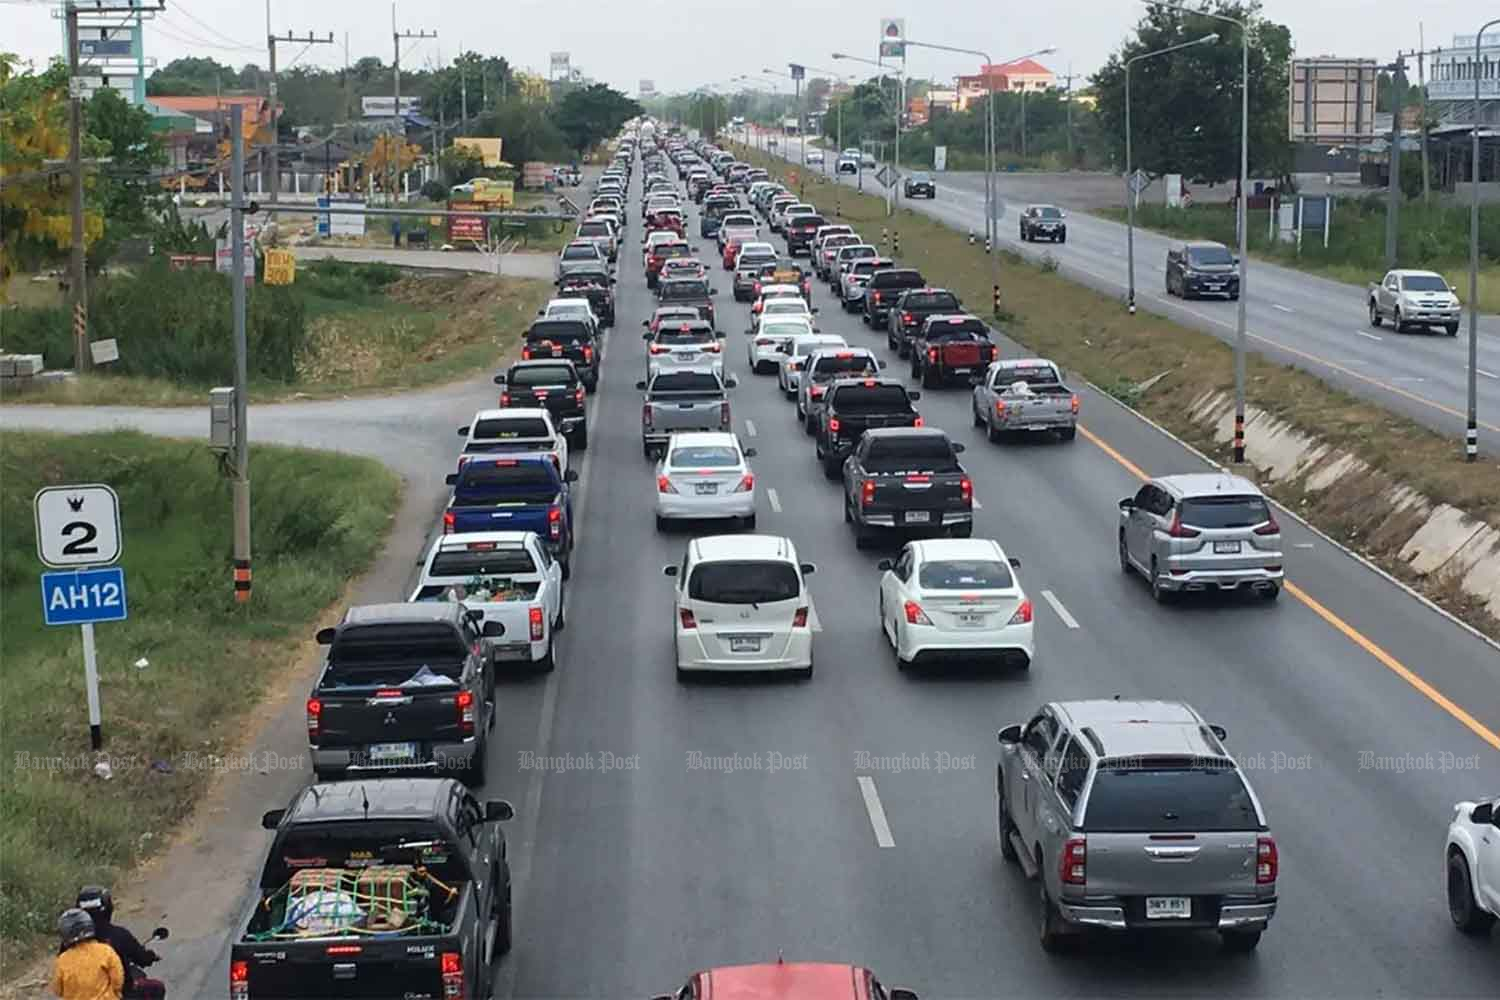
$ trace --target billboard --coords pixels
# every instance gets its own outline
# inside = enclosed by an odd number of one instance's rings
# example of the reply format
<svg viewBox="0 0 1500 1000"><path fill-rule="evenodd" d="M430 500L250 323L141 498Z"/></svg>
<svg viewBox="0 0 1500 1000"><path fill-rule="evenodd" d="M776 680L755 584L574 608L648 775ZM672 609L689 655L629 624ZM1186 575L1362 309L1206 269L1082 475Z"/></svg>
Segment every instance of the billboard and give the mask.
<svg viewBox="0 0 1500 1000"><path fill-rule="evenodd" d="M905 58L904 43L906 28L904 19L896 18L882 18L880 24L879 54L880 58Z"/></svg>
<svg viewBox="0 0 1500 1000"><path fill-rule="evenodd" d="M645 79L640 80L638 92L640 97L647 98L655 96L656 92L656 87L653 80Z"/></svg>
<svg viewBox="0 0 1500 1000"><path fill-rule="evenodd" d="M395 96L384 96L362 97L361 104L363 118L392 118L397 116ZM401 101L401 115L419 114L421 107L421 98L402 96Z"/></svg>
<svg viewBox="0 0 1500 1000"><path fill-rule="evenodd" d="M498 137L458 137L453 139L452 144L453 148L470 150L480 156L483 166L487 168L497 168L502 165L503 139Z"/></svg>
<svg viewBox="0 0 1500 1000"><path fill-rule="evenodd" d="M1378 69L1376 60L1329 57L1293 59L1289 92L1289 129L1291 141L1330 144L1361 142L1373 138Z"/></svg>
<svg viewBox="0 0 1500 1000"><path fill-rule="evenodd" d="M570 68L570 54L567 52L552 52L550 55L550 61L551 75L554 77L565 77L569 74Z"/></svg>
<svg viewBox="0 0 1500 1000"><path fill-rule="evenodd" d="M449 242L461 240L472 240L484 242L486 238L486 219L481 215L456 215L448 217L448 236ZM484 212L485 206L471 202L450 202L448 206L449 211L458 212L470 211Z"/></svg>

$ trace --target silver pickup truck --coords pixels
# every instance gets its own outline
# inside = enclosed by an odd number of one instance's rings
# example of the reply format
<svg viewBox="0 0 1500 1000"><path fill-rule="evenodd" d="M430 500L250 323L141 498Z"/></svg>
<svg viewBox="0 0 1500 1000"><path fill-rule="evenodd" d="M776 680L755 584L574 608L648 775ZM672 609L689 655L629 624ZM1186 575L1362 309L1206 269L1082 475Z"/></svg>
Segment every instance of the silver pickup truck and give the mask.
<svg viewBox="0 0 1500 1000"><path fill-rule="evenodd" d="M1055 432L1062 440L1069 441L1075 438L1080 405L1079 395L1063 383L1061 370L1047 359L1032 358L994 361L973 389L972 414L974 427L985 427L988 440L995 441L1010 432Z"/></svg>
<svg viewBox="0 0 1500 1000"><path fill-rule="evenodd" d="M642 410L642 434L643 456L653 459L663 454L672 433L695 431L730 431L733 425L727 391L738 384L737 376L723 373L721 368L700 367L672 369L654 372L649 380L638 381L635 387L645 393Z"/></svg>
<svg viewBox="0 0 1500 1000"><path fill-rule="evenodd" d="M1367 299L1369 322L1372 327L1379 327L1388 318L1397 332L1403 332L1410 326L1441 327L1448 336L1456 336L1460 325L1461 307L1454 288L1439 274L1429 271L1398 269L1388 271L1381 282L1369 284Z"/></svg>

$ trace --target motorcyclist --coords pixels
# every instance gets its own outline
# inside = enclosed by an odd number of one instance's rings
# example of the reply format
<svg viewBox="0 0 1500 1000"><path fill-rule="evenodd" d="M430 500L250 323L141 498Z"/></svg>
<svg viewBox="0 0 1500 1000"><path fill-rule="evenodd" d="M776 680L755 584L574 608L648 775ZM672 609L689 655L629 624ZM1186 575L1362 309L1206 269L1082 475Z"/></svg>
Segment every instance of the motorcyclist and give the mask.
<svg viewBox="0 0 1500 1000"><path fill-rule="evenodd" d="M78 893L77 906L91 917L97 939L106 943L116 952L124 968L126 977L124 996L141 1000L164 1000L166 987L159 980L147 978L143 970L160 960L156 952L143 946L130 930L112 922L113 908L112 894L107 887L85 886Z"/></svg>
<svg viewBox="0 0 1500 1000"><path fill-rule="evenodd" d="M109 945L96 938L95 925L89 914L79 908L70 908L60 915L57 926L60 942L59 953L54 965L50 981L51 992L63 1000L122 1000L124 985L124 967L118 955Z"/></svg>

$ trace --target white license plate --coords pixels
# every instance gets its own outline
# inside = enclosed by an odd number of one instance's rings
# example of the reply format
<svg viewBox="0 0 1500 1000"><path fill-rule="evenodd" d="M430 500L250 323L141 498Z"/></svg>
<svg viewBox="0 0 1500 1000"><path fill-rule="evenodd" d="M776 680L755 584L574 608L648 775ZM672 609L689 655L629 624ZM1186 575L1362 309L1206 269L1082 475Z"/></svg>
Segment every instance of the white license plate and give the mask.
<svg viewBox="0 0 1500 1000"><path fill-rule="evenodd" d="M1221 290L1224 286L1220 283L1209 283L1205 285L1206 290L1215 291Z"/></svg>
<svg viewBox="0 0 1500 1000"><path fill-rule="evenodd" d="M373 744L369 746L368 751L369 758L373 761L394 761L414 759L416 755L416 744L409 743L395 743Z"/></svg>
<svg viewBox="0 0 1500 1000"><path fill-rule="evenodd" d="M955 374L966 374L970 373L972 369L968 367L960 367L952 369Z"/></svg>
<svg viewBox="0 0 1500 1000"><path fill-rule="evenodd" d="M930 512L926 511L907 511L904 516L905 523L929 523L931 518Z"/></svg>
<svg viewBox="0 0 1500 1000"><path fill-rule="evenodd" d="M1213 552L1220 554L1235 554L1241 551L1241 541L1215 541L1213 544Z"/></svg>
<svg viewBox="0 0 1500 1000"><path fill-rule="evenodd" d="M754 637L730 637L730 652L759 652L761 648L761 639Z"/></svg>
<svg viewBox="0 0 1500 1000"><path fill-rule="evenodd" d="M695 492L699 495L712 495L717 493L718 487L718 483L697 483L695 486Z"/></svg>
<svg viewBox="0 0 1500 1000"><path fill-rule="evenodd" d="M1149 919L1187 919L1191 917L1191 897L1146 897L1145 915Z"/></svg>
<svg viewBox="0 0 1500 1000"><path fill-rule="evenodd" d="M978 627L983 625L987 616L981 613L958 613L956 616L956 621L959 626L968 627Z"/></svg>

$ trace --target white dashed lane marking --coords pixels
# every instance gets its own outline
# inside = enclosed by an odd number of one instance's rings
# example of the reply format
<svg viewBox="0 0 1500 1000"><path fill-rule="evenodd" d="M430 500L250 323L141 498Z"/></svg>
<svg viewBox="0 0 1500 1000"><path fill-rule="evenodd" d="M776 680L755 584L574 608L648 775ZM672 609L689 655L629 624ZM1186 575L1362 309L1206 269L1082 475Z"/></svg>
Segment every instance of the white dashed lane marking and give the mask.
<svg viewBox="0 0 1500 1000"><path fill-rule="evenodd" d="M868 776L858 776L857 780L866 809L879 847L884 848L894 847L894 842L887 819L872 777Z"/></svg>
<svg viewBox="0 0 1500 1000"><path fill-rule="evenodd" d="M1080 629L1079 624L1051 590L1042 590L1042 595L1058 616L1069 629Z"/></svg>
<svg viewBox="0 0 1500 1000"><path fill-rule="evenodd" d="M767 488L767 497L773 512L780 513L782 509L777 491L773 488Z"/></svg>

